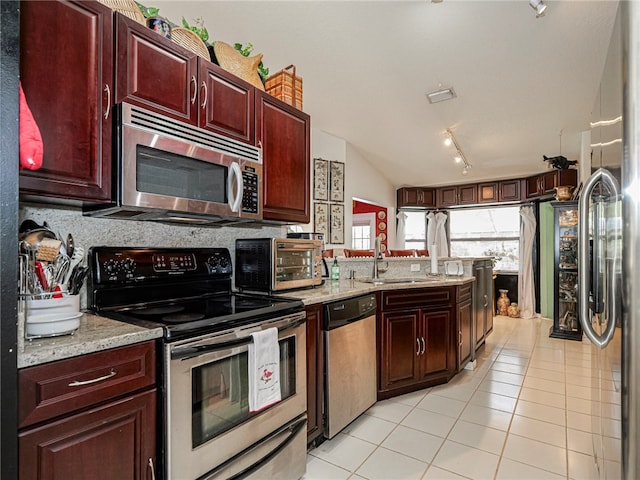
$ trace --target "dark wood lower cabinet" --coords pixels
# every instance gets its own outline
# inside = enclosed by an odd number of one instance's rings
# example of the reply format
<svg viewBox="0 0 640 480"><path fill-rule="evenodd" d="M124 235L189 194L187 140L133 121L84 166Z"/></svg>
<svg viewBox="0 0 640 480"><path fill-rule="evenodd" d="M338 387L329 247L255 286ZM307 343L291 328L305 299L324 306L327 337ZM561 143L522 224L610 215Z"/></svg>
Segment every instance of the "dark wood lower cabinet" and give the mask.
<svg viewBox="0 0 640 480"><path fill-rule="evenodd" d="M379 294L379 376L378 399L382 399L434 385L447 382L456 372L457 340L455 310L455 287L389 291Z"/></svg>
<svg viewBox="0 0 640 480"><path fill-rule="evenodd" d="M156 439L156 390L154 389L53 422L19 433L19 467L21 480L78 480L149 479L154 478Z"/></svg>
<svg viewBox="0 0 640 480"><path fill-rule="evenodd" d="M316 305L311 305L306 308L307 322L307 411L308 418L307 431L307 440L308 444L312 444L323 435L324 428L323 419L324 375L324 351L322 325L323 321L321 304Z"/></svg>

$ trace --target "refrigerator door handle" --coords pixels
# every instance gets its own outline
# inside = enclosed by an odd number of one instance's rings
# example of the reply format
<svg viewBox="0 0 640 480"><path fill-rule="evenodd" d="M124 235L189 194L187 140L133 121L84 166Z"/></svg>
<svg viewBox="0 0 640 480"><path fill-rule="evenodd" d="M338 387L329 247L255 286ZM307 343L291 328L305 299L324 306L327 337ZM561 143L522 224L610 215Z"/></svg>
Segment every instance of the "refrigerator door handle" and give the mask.
<svg viewBox="0 0 640 480"><path fill-rule="evenodd" d="M600 168L587 180L579 201L578 246L578 279L579 289L578 293L579 313L578 317L583 330L588 339L600 348L605 348L614 336L616 320L615 314L621 310L614 304L618 301L619 277L614 274L610 277L611 287L609 291L612 295L607 300L607 326L602 334L597 333L593 328L590 316L589 296L590 282L589 274L590 270L589 259L589 201L592 193L598 183L605 185L609 190L611 196L617 198L620 190L616 179L608 170ZM613 261L613 269L615 274L615 267L619 260L619 250L616 245ZM592 236L597 237L595 230ZM594 229L598 228L597 224Z"/></svg>

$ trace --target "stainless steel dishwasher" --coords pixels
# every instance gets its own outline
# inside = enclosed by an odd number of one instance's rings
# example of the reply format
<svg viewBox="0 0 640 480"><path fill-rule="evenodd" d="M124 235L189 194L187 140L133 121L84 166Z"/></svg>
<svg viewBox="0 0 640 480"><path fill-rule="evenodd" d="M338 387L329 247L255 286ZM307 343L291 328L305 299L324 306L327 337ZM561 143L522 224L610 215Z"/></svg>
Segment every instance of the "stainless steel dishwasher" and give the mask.
<svg viewBox="0 0 640 480"><path fill-rule="evenodd" d="M376 351L376 295L370 294L324 304L325 380L325 436L330 439L375 403L377 398Z"/></svg>

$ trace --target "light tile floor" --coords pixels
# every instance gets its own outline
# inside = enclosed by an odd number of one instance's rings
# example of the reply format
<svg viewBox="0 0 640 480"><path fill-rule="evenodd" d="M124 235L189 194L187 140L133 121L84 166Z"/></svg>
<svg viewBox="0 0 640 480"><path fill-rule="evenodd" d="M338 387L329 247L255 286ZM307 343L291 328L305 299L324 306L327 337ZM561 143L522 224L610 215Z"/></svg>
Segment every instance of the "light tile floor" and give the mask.
<svg viewBox="0 0 640 480"><path fill-rule="evenodd" d="M600 382L604 391L602 428L608 455L605 466L609 479L620 478L620 415L619 368L598 381L592 371L593 351L586 339L582 342L548 338L551 321L547 319L513 319L506 317L494 317L494 330L479 353L475 370L464 370L447 384L378 402L330 441L326 441L308 453L306 480L373 479L492 479L509 480L568 479L583 480L596 479L592 443L594 386ZM619 341L611 350L613 358L619 357Z"/></svg>

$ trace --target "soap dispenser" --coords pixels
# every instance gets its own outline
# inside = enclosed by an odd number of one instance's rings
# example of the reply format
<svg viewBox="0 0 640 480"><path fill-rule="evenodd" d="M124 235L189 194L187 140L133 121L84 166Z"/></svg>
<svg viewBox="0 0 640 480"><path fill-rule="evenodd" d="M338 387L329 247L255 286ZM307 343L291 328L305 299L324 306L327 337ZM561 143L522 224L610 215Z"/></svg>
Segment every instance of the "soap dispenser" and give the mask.
<svg viewBox="0 0 640 480"><path fill-rule="evenodd" d="M334 257L334 261L331 268L331 279L334 280L339 280L340 278L340 267L337 261L337 257Z"/></svg>

